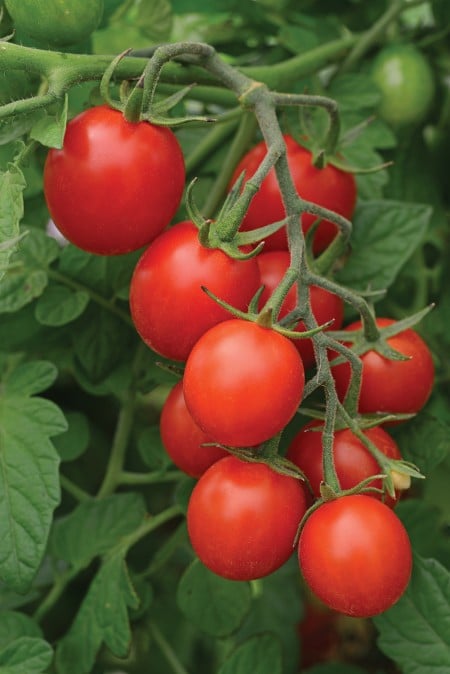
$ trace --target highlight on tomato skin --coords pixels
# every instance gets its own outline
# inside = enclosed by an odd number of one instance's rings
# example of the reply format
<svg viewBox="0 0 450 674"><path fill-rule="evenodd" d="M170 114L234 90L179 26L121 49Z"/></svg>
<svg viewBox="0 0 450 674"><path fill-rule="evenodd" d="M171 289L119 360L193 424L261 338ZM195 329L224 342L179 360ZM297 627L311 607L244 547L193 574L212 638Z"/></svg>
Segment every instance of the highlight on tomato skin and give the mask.
<svg viewBox="0 0 450 674"><path fill-rule="evenodd" d="M186 362L183 380L184 394L187 408L195 421L202 430L220 444L235 447L253 447L270 439L282 431L294 416L302 399L305 379L303 364L297 351L289 339L272 328L263 327L254 322L241 319L232 319L218 324L206 332L194 346Z"/></svg>
<svg viewBox="0 0 450 674"><path fill-rule="evenodd" d="M372 476L383 472L375 458L356 435L349 429L342 429L334 431L333 452L333 457L335 468L341 489L346 490L350 489ZM320 498L320 485L324 478L323 471L323 439L321 430L323 422L315 420L304 425L290 442L285 456L296 465L305 475L312 489L315 498ZM388 458L398 460L402 458L398 445L383 427L377 426L363 431L364 435ZM367 487L377 488L380 492L372 492L367 495L382 501L393 509L401 496L400 490L396 492L395 498L391 497L383 488L382 478L370 481Z"/></svg>
<svg viewBox="0 0 450 674"><path fill-rule="evenodd" d="M256 258L259 267L261 278L261 285L265 286L260 298L259 307L262 308L282 279L290 264L290 255L288 251L270 251L260 253ZM318 324L324 324L332 320L329 330L339 330L342 326L344 315L344 304L340 297L318 286L310 286L310 302L312 312ZM312 339L297 339L293 338L292 341L301 356L305 369L312 367L316 363ZM278 318L281 319L292 311L297 306L297 290L294 285L286 295ZM294 329L301 332L306 329L303 322L299 322Z"/></svg>
<svg viewBox="0 0 450 674"><path fill-rule="evenodd" d="M407 532L399 519L389 507L377 500L365 495L355 494L336 498L321 505L308 517L301 532L298 549L299 564L305 582L316 596L332 609L344 614L357 617L372 617L386 611L398 601L408 586L412 568L412 551Z"/></svg>
<svg viewBox="0 0 450 674"><path fill-rule="evenodd" d="M175 465L188 475L195 478L200 477L212 464L228 455L227 451L216 446L202 446L206 443L211 443L212 439L203 432L194 421L188 411L184 399L182 381L179 381L171 390L162 408L160 420L160 432L163 445Z"/></svg>
<svg viewBox="0 0 450 674"><path fill-rule="evenodd" d="M311 152L299 144L290 135L284 134L284 140L286 144L288 165L298 194L304 199L329 209L348 219L352 217L355 208L357 196L357 188L354 176L328 163L322 170L314 166ZM272 168L264 180L259 190L252 200L241 226L243 230L251 230L281 220L286 216L274 169ZM262 141L249 150L242 158L235 169L230 184L232 186L244 170L247 181L253 176L267 152L266 143ZM336 225L323 219L314 235L313 252L318 255L330 244L338 232ZM288 249L287 239L285 229L283 228L268 237L265 242L265 251ZM305 234L317 218L308 212L301 215L301 225Z"/></svg>
<svg viewBox="0 0 450 674"><path fill-rule="evenodd" d="M306 500L303 486L300 480L276 472L265 464L243 461L234 456L229 456L213 464L200 478L193 490L188 504L187 519L188 532L193 549L204 565L219 576L233 580L252 580L266 576L282 566L294 553L294 543L298 527L306 509Z"/></svg>
<svg viewBox="0 0 450 674"><path fill-rule="evenodd" d="M416 413L421 410L430 397L434 382L434 364L430 348L415 330L409 328L387 339L387 344L395 350L411 358L407 360L391 360L372 350L366 352L359 356L363 366L361 386L358 405L358 411L363 414L380 412L387 413ZM339 399L343 401L350 381L351 369L348 361L331 367ZM382 328L394 324L394 319L379 317L375 320L378 327ZM348 332L362 328L362 321L357 321L343 328ZM330 351L328 359L332 360L339 354Z"/></svg>

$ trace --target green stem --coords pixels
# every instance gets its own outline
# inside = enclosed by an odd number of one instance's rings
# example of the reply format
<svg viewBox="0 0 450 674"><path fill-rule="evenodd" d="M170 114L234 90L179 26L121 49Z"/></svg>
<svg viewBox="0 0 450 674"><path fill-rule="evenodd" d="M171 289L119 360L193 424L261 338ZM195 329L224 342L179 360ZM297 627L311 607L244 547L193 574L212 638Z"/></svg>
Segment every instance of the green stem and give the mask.
<svg viewBox="0 0 450 674"><path fill-rule="evenodd" d="M60 483L62 488L74 497L77 501L81 502L85 502L93 498L90 494L74 483L70 479L63 475L60 475Z"/></svg>
<svg viewBox="0 0 450 674"><path fill-rule="evenodd" d="M135 485L135 486L178 481L185 475L180 471L172 471L164 473L155 472L149 473L137 473L122 471L118 476L118 484L127 485Z"/></svg>
<svg viewBox="0 0 450 674"><path fill-rule="evenodd" d="M122 473L125 456L129 438L133 425L135 405L135 397L130 390L126 397L125 402L121 408L112 446L111 453L106 473L96 498L102 498L113 493L119 482L119 477Z"/></svg>
<svg viewBox="0 0 450 674"><path fill-rule="evenodd" d="M165 638L154 622L150 623L150 631L152 636L171 668L174 674L188 674L188 672L180 662L174 650Z"/></svg>
<svg viewBox="0 0 450 674"><path fill-rule="evenodd" d="M36 622L41 622L45 616L57 602L71 580L75 577L76 573L72 570L68 570L56 578L54 583L50 590L44 599L40 604L32 616Z"/></svg>
<svg viewBox="0 0 450 674"><path fill-rule="evenodd" d="M147 535L166 522L182 514L181 508L177 505L173 505L155 516L148 516L141 526L127 536L122 539L120 543L121 548L126 552L134 545Z"/></svg>
<svg viewBox="0 0 450 674"><path fill-rule="evenodd" d="M214 152L232 133L238 125L238 119L234 117L228 120L224 119L225 115L220 118L220 123L216 123L213 127L201 140L191 153L186 157L185 162L186 172L188 175L193 173L199 165L211 156ZM241 112L239 108L238 111L240 116Z"/></svg>

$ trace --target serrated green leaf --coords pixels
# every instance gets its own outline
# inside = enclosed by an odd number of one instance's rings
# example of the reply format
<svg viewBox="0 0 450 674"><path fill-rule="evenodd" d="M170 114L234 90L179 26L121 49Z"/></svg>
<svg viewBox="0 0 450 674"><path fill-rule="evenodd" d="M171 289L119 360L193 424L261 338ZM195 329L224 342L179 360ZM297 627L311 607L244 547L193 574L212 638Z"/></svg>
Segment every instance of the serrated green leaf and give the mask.
<svg viewBox="0 0 450 674"><path fill-rule="evenodd" d="M247 674L250 672L256 672L259 674L282 674L282 652L280 643L277 637L271 634L262 634L251 638L239 645L236 649L220 668L218 674Z"/></svg>
<svg viewBox="0 0 450 674"><path fill-rule="evenodd" d="M59 408L51 401L36 397L27 397L27 386L29 391L35 390L28 377L32 369L22 371L25 391L11 391L5 386L0 392L0 534L2 542L0 550L0 578L14 590L21 593L27 591L39 567L45 549L53 512L59 501L59 457L49 437L66 430L67 424ZM42 374L36 387L40 388L45 381L50 381L49 372L41 363L35 371ZM9 378L14 379L14 371Z"/></svg>
<svg viewBox="0 0 450 674"><path fill-rule="evenodd" d="M127 607L138 608L138 599L130 580L125 562L119 553L105 560L95 577L70 629L60 642L57 649L56 664L57 672L61 674L89 674L95 661L96 655L103 641L116 657L126 657L130 645L131 635Z"/></svg>
<svg viewBox="0 0 450 674"><path fill-rule="evenodd" d="M157 44L165 41L169 39L173 22L173 17L171 3L167 0L142 0L138 6L138 13L136 19L136 24L139 28L153 43Z"/></svg>
<svg viewBox="0 0 450 674"><path fill-rule="evenodd" d="M85 452L88 447L90 439L90 431L88 418L80 412L66 412L65 414L68 425L68 430L54 438L54 443L62 461L67 462L75 460Z"/></svg>
<svg viewBox="0 0 450 674"><path fill-rule="evenodd" d="M18 259L24 263L27 268L42 268L46 269L53 261L57 259L60 253L60 248L55 240L47 235L45 232L35 227L25 226L27 234L22 241L18 253Z"/></svg>
<svg viewBox="0 0 450 674"><path fill-rule="evenodd" d="M238 629L250 608L251 600L251 593L248 583L226 580L209 571L199 560L195 560L188 568L180 580L177 593L177 601L180 608L188 619L203 631L213 636L222 637L231 634Z"/></svg>
<svg viewBox="0 0 450 674"><path fill-rule="evenodd" d="M440 419L426 411L411 420L406 424L398 429L395 434L402 451L402 455L404 459L417 465L425 476L428 474L449 456L450 452L450 426Z"/></svg>
<svg viewBox="0 0 450 674"><path fill-rule="evenodd" d="M145 504L140 494L133 493L117 494L100 500L93 500L81 504L76 508L65 518L55 523L50 543L50 549L53 556L66 561L73 569L81 569L85 567L97 556L105 554L125 536L138 527L142 522L145 516Z"/></svg>
<svg viewBox="0 0 450 674"><path fill-rule="evenodd" d="M44 674L51 662L53 657L53 651L50 645L42 639L30 637L21 637L1 650L0 653L0 674Z"/></svg>
<svg viewBox="0 0 450 674"><path fill-rule="evenodd" d="M45 361L34 361L30 362L22 363L16 367L12 373L3 380L5 391L9 394L16 394L24 396L34 395L47 389L55 382L57 375L57 369L52 363Z"/></svg>
<svg viewBox="0 0 450 674"><path fill-rule="evenodd" d="M153 470L158 470L163 471L171 464L171 460L164 448L160 435L159 426L151 426L153 427L146 428L140 435L138 439L138 450L142 459L147 467Z"/></svg>
<svg viewBox="0 0 450 674"><path fill-rule="evenodd" d="M0 145L3 145L19 138L29 131L33 126L44 114L42 110L35 110L28 113L24 112L20 114L5 118L0 120Z"/></svg>
<svg viewBox="0 0 450 674"><path fill-rule="evenodd" d="M337 274L338 282L359 290L367 290L386 289L392 284L401 268L406 262L423 238L431 217L432 211L430 207L425 205L385 200L385 201L364 202L357 207L353 221L354 228L351 240L352 250L345 266Z"/></svg>
<svg viewBox="0 0 450 674"><path fill-rule="evenodd" d="M33 126L30 132L30 137L47 147L61 149L63 145L64 136L67 123L68 107L68 95L66 94L63 100L58 107L56 114L52 115L47 114L36 122Z"/></svg>
<svg viewBox="0 0 450 674"><path fill-rule="evenodd" d="M11 163L8 167L7 171L0 173L0 201L1 205L0 216L0 243L16 239L19 234L19 223L23 216L23 194L26 184L23 174L17 166ZM0 279L3 277L12 253L14 252L15 247L8 247L0 250Z"/></svg>
<svg viewBox="0 0 450 674"><path fill-rule="evenodd" d="M89 303L90 297L88 293L84 291L75 291L62 285L56 284L47 287L37 302L35 309L35 314L36 318L41 324L55 327L65 325L79 317L83 312Z"/></svg>
<svg viewBox="0 0 450 674"><path fill-rule="evenodd" d="M404 674L432 674L450 672L450 614L448 609L450 601L450 573L435 560L416 557L411 581L404 595L390 610L373 619L380 635L378 642L380 649L400 666Z"/></svg>
<svg viewBox="0 0 450 674"><path fill-rule="evenodd" d="M413 550L418 554L426 558L432 557L436 559L442 558L443 563L450 564L450 536L446 531L443 521L443 517L437 507L429 504L422 500L409 498L404 501L400 501L396 507L395 511L407 530Z"/></svg>
<svg viewBox="0 0 450 674"><path fill-rule="evenodd" d="M363 74L356 74L352 73L339 76L334 79L327 93L332 98L338 101L340 109L353 111L359 109L373 111L379 103L381 96L376 86L368 77Z"/></svg>
<svg viewBox="0 0 450 674"><path fill-rule="evenodd" d="M42 638L42 632L38 624L32 618L25 614L15 611L8 611L4 610L0 612L0 649L2 649L19 638L24 636L38 638Z"/></svg>

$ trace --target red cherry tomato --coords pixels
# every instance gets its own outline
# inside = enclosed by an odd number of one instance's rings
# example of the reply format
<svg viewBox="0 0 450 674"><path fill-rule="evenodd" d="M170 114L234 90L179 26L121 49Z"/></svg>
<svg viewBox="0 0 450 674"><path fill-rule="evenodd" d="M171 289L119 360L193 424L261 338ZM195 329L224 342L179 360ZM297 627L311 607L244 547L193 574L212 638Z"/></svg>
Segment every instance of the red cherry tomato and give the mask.
<svg viewBox="0 0 450 674"><path fill-rule="evenodd" d="M313 165L311 152L297 143L291 136L284 135L287 151L287 159L297 193L304 199L334 211L347 218L351 219L355 207L357 192L356 183L353 175L328 164L321 170ZM242 230L251 230L281 220L286 216L274 169L271 169L251 203L241 226ZM262 141L249 151L240 161L232 177L231 184L235 182L240 174L244 171L247 180L253 176L266 154L266 145ZM329 221L323 219L314 236L313 251L317 254L324 250L337 234L337 227ZM287 250L287 241L285 227L266 238L265 250ZM316 219L312 214L304 213L301 218L303 232L307 231Z"/></svg>
<svg viewBox="0 0 450 674"><path fill-rule="evenodd" d="M261 284L265 286L260 301L261 309L281 280L289 266L290 256L287 251L273 251L259 254L256 259L259 266L261 278ZM310 299L312 311L319 325L334 319L334 323L328 329L337 330L343 325L343 303L340 297L328 291L316 286L310 286ZM315 360L312 339L293 339L292 341L301 356L305 368L313 367ZM297 306L297 292L296 287L291 287L283 303L280 313L278 318L283 318ZM304 322L299 322L295 329L300 332L305 331Z"/></svg>
<svg viewBox="0 0 450 674"><path fill-rule="evenodd" d="M202 291L202 285L228 303L241 310L246 311L250 301L260 285L259 269L255 259L237 260L231 258L220 250L202 247L198 239L198 230L192 222L184 221L175 225L160 235L144 253L135 268L130 287L130 303L132 319L139 334L151 348L167 358L182 361L186 359L193 346L203 333L218 323L230 319L230 314Z"/></svg>
<svg viewBox="0 0 450 674"><path fill-rule="evenodd" d="M336 472L341 488L345 490L350 489L371 476L383 472L376 460L360 440L349 429L335 430L333 448L333 455ZM323 480L323 463L322 432L323 424L319 421L312 421L303 427L292 440L288 448L286 456L296 465L300 468L308 479L315 497L320 497L320 485ZM396 459L401 459L400 451L394 439L380 426L364 430L366 437L371 440L382 453L389 458ZM394 507L398 499L388 495L375 492L368 494L383 501L390 507ZM368 486L380 489L383 487L381 478L373 481Z"/></svg>
<svg viewBox="0 0 450 674"><path fill-rule="evenodd" d="M124 253L137 249L151 242L169 223L179 206L185 182L184 158L176 137L170 129L145 122L129 123L121 113L106 106L98 106L89 109L75 117L67 126L62 149L50 149L46 160L44 172L44 193L52 219L66 238L80 248L93 253L109 255Z"/></svg>
<svg viewBox="0 0 450 674"><path fill-rule="evenodd" d="M402 523L389 507L377 500L364 495L352 495L338 498L322 505L310 515L303 528L299 543L299 562L305 581L312 591L329 607L344 614L360 617L370 617L383 612L397 602L408 585L412 566L412 555L410 541Z"/></svg>
<svg viewBox="0 0 450 674"><path fill-rule="evenodd" d="M189 535L194 550L200 559L211 571L225 578L236 580L251 580L268 575L284 564L292 554L297 529L306 509L304 490L299 480L275 472L265 464L242 461L233 456L229 456L215 463L202 475L191 494L187 514L187 523Z"/></svg>
<svg viewBox="0 0 450 674"><path fill-rule="evenodd" d="M215 446L201 446L212 441L196 424L187 410L184 399L182 381L179 381L172 389L162 409L160 421L160 431L162 442L167 452L176 466L192 477L198 478L214 463L229 454L224 450Z"/></svg>
<svg viewBox="0 0 450 674"><path fill-rule="evenodd" d="M387 343L395 350L405 355L410 356L410 360L391 360L374 351L368 351L360 356L363 365L362 380L358 410L362 413L384 412L389 413L416 413L425 405L431 393L434 380L434 366L430 350L420 336L412 329L408 329L388 339ZM331 367L338 395L341 401L345 398L349 383L351 370L349 364L347 362ZM381 328L393 323L393 319L377 318L377 325ZM357 321L344 329L349 331L361 328L361 322ZM330 357L338 356L334 351Z"/></svg>
<svg viewBox="0 0 450 674"><path fill-rule="evenodd" d="M271 438L281 431L293 417L301 401L304 385L304 371L301 358L290 340L272 329L262 327L255 323L239 319L233 319L219 324L204 334L192 349L187 361L184 376L184 392L186 404L193 418L203 431L220 443L232 446L255 446Z"/></svg>

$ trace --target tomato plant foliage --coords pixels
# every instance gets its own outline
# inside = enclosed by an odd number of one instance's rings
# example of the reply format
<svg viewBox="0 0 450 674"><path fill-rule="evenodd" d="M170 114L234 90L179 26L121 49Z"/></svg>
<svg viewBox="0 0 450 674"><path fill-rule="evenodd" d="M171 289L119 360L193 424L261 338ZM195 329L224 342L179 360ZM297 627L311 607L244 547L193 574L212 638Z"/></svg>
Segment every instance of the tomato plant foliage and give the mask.
<svg viewBox="0 0 450 674"><path fill-rule="evenodd" d="M450 320L448 151L450 134L449 48L445 28L450 18L447 0L401 3L328 2L191 0L99 0L89 3L0 1L0 457L0 671L33 674L162 673L236 674L443 673L449 671L450 517L449 324Z"/></svg>

